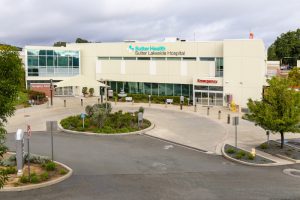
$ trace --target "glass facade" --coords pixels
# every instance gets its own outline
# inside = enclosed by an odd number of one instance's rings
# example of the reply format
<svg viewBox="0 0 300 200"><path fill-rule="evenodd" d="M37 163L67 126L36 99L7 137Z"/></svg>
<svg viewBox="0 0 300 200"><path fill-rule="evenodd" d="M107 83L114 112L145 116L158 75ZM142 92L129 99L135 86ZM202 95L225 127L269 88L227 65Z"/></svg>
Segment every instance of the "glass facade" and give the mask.
<svg viewBox="0 0 300 200"><path fill-rule="evenodd" d="M126 93L137 94L157 95L160 96L182 96L180 95L187 97L192 98L193 91L192 90L193 86L188 84L178 84L160 83L156 83L136 82L125 82L109 81L108 84L113 91L117 93L119 93L123 88Z"/></svg>
<svg viewBox="0 0 300 200"><path fill-rule="evenodd" d="M223 70L224 69L223 65L224 67L223 62L223 58L216 58L215 63L215 76L218 77L223 77Z"/></svg>
<svg viewBox="0 0 300 200"><path fill-rule="evenodd" d="M39 50L27 49L27 60L28 72L28 76L50 77L52 76L61 77L79 75L80 64L79 51L63 50Z"/></svg>

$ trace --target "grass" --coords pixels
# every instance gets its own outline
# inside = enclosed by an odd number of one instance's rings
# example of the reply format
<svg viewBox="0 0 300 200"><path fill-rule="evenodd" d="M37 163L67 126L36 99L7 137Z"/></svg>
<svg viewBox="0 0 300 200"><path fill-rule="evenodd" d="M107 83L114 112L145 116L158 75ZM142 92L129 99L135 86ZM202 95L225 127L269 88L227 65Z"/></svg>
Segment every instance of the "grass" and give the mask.
<svg viewBox="0 0 300 200"><path fill-rule="evenodd" d="M22 106L27 107L29 106L28 99L29 101L28 93L26 92L19 92L17 99L15 102L15 105L18 106L24 105Z"/></svg>

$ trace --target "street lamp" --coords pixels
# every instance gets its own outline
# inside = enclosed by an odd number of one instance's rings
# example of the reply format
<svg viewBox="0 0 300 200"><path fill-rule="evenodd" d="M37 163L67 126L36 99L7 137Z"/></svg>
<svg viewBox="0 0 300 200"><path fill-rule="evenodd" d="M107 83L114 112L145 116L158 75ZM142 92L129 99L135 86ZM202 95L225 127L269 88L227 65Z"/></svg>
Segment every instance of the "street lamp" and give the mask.
<svg viewBox="0 0 300 200"><path fill-rule="evenodd" d="M54 80L50 79L50 98L51 106L53 106L53 85L52 81Z"/></svg>

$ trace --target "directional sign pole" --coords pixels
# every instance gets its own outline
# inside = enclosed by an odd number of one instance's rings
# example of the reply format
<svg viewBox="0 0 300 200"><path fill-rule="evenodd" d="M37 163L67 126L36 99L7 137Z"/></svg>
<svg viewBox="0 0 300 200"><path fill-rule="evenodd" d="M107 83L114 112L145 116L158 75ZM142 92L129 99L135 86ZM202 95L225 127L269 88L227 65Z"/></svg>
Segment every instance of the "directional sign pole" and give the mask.
<svg viewBox="0 0 300 200"><path fill-rule="evenodd" d="M30 143L31 129L30 125L27 125L27 146L28 150L27 157L28 170L28 174L29 182L31 182L30 166Z"/></svg>
<svg viewBox="0 0 300 200"><path fill-rule="evenodd" d="M235 146L237 149L237 125L235 125Z"/></svg>
<svg viewBox="0 0 300 200"><path fill-rule="evenodd" d="M51 130L51 154L52 162L54 160L53 151L53 123L51 120L50 125L51 129L50 127Z"/></svg>

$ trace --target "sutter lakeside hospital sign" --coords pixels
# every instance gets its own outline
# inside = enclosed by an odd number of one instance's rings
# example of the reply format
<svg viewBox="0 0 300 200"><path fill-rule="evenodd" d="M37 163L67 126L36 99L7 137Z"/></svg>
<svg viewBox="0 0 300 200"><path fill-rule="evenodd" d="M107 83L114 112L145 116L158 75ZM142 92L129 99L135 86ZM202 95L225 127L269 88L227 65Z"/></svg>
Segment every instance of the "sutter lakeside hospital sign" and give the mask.
<svg viewBox="0 0 300 200"><path fill-rule="evenodd" d="M164 46L137 46L129 45L128 50L135 53L135 55L153 55L170 56L183 56L185 55L185 51L170 51Z"/></svg>

